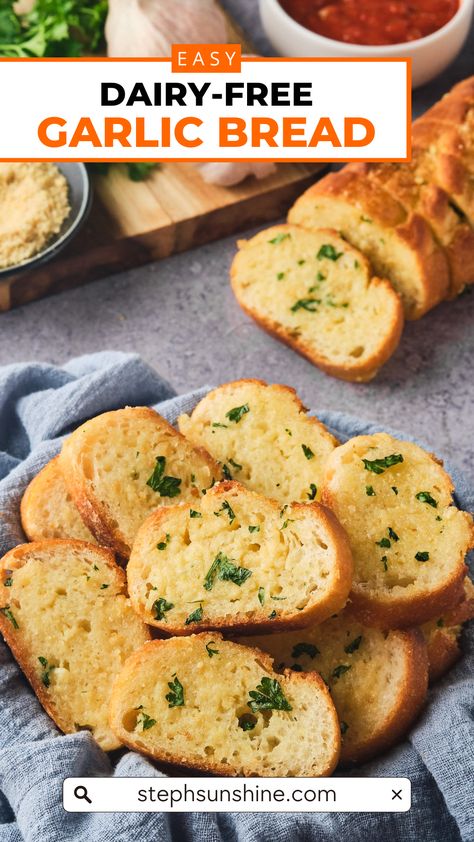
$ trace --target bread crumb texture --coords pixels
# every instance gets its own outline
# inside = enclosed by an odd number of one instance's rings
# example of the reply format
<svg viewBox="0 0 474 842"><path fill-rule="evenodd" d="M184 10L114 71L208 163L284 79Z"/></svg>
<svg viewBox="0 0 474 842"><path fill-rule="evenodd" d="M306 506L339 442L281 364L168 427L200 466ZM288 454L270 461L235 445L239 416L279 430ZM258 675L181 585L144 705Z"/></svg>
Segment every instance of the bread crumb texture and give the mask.
<svg viewBox="0 0 474 842"><path fill-rule="evenodd" d="M111 725L120 741L159 760L195 767L223 775L296 776L318 776L330 774L337 763L340 745L339 723L330 695L321 679L317 675L274 674L270 657L258 650L225 641L216 633L149 643L129 659L114 686L110 709Z"/></svg>
<svg viewBox="0 0 474 842"><path fill-rule="evenodd" d="M403 312L400 300L388 281L372 277L367 259L332 230L307 230L293 226L274 226L239 244L241 249L234 260L231 271L232 288L241 306L262 326L299 351L327 372L348 380L366 380L372 378L383 363L391 356L399 341L403 323Z"/></svg>
<svg viewBox="0 0 474 842"><path fill-rule="evenodd" d="M248 644L254 639L254 644L273 656L276 670L290 668L298 672L317 671L328 686L339 717L342 737L341 761L345 763L363 761L394 744L408 729L423 705L427 689L427 660L426 647L418 631L385 631L365 626L345 611L320 625L297 631L240 639L239 642Z"/></svg>
<svg viewBox="0 0 474 842"><path fill-rule="evenodd" d="M155 411L146 407L124 409L99 415L78 428L65 442L60 457L60 467L69 490L83 518L99 542L111 546L124 557L128 556L138 528L153 510L185 500L195 500L221 476L220 468L204 450L196 449Z"/></svg>
<svg viewBox="0 0 474 842"><path fill-rule="evenodd" d="M88 729L104 750L116 749L120 744L108 725L108 705L112 684L128 656L149 639L149 631L132 609L126 594L124 572L115 564L112 553L83 542L51 540L17 546L4 557L1 563L0 602L0 629L45 709L64 733Z"/></svg>
<svg viewBox="0 0 474 842"><path fill-rule="evenodd" d="M193 444L205 447L212 456L223 464L226 477L235 479L250 489L280 502L319 500L323 466L328 456L338 443L317 418L310 417L294 390L287 386L267 384L257 380L242 380L226 384L212 391L199 402L190 416L182 415L178 420L180 430Z"/></svg>
<svg viewBox="0 0 474 842"><path fill-rule="evenodd" d="M43 249L54 235L59 233L64 221L70 213L67 181L55 165L50 163L0 163L0 205L2 209L0 220L0 269L23 263Z"/></svg>
<svg viewBox="0 0 474 842"><path fill-rule="evenodd" d="M327 460L322 499L333 510L348 534L354 560L354 578L351 596L354 608L366 622L387 627L408 626L426 621L453 607L462 599L466 554L473 542L473 523L470 514L457 510L452 501L453 482L436 459L417 445L380 433L375 435L355 437L334 451Z"/></svg>
<svg viewBox="0 0 474 842"><path fill-rule="evenodd" d="M351 586L352 561L348 543L343 531L331 513L319 504L295 504L282 507L232 482L224 482L217 485L202 498L194 510L185 505L159 510L148 519L138 533L127 569L128 582L132 604L147 622L175 634L189 634L201 628L264 626L276 628L280 625L298 627L314 620L323 620L344 606Z"/></svg>
<svg viewBox="0 0 474 842"><path fill-rule="evenodd" d="M21 506L21 518L23 530L30 541L35 541L47 538L76 539L96 543L93 535L83 522L68 490L59 466L59 461L57 456L47 464L33 479L28 486L22 499Z"/></svg>

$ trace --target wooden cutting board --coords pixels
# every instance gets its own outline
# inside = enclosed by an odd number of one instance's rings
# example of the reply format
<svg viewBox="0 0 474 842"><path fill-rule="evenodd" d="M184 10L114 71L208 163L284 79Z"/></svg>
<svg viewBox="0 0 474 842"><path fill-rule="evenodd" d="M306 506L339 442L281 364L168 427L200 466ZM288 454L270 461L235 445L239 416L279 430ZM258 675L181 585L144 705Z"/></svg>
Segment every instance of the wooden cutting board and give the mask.
<svg viewBox="0 0 474 842"><path fill-rule="evenodd" d="M320 164L280 164L275 175L261 181L251 178L233 188L223 188L205 183L192 164L163 164L147 181L136 183L129 180L122 167L111 167L108 176L93 176L94 199L90 216L78 235L65 250L49 263L32 271L14 275L0 282L0 311L4 311L49 294L81 285L108 275L138 266L238 232L252 226L272 221L284 215L293 201L315 180ZM245 52L252 52L252 48L240 29L229 19L229 43L242 43Z"/></svg>

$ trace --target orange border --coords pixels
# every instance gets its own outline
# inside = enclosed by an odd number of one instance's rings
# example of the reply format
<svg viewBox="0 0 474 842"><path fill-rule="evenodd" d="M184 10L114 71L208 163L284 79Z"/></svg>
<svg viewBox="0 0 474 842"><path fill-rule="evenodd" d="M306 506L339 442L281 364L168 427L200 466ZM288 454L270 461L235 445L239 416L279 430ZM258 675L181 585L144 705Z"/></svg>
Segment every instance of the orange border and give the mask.
<svg viewBox="0 0 474 842"><path fill-rule="evenodd" d="M383 162L406 163L411 161L412 151L411 125L412 121L412 60L408 57L340 57L284 57L242 56L241 62L283 62L300 63L304 62L329 63L341 62L350 63L357 62L382 63L405 63L407 70L406 102L407 108L407 129L406 138L407 156L399 158L287 158L184 158L113 158L106 163L152 162L157 163L203 163L207 162L228 163L238 162L247 163L267 162L272 163L300 163L304 164L319 163L336 163L369 162ZM124 57L81 57L75 58L67 57L27 58L0 57L0 64L6 62L68 62L75 63L79 62L118 63L122 62L133 63L154 62L158 63L171 62L171 58L163 57ZM5 163L52 162L66 163L70 162L87 163L103 163L106 158L50 158L29 158L1 158L0 161Z"/></svg>

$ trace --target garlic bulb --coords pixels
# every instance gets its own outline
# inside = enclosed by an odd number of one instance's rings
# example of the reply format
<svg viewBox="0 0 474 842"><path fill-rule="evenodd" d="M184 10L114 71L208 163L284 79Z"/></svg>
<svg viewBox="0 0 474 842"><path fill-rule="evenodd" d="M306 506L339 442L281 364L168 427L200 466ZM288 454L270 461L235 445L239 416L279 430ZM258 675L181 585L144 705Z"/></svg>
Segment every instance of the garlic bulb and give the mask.
<svg viewBox="0 0 474 842"><path fill-rule="evenodd" d="M233 186L239 183L252 174L258 179L263 179L273 174L276 170L276 165L271 162L262 161L250 163L242 162L213 162L199 163L195 165L205 182L225 187Z"/></svg>
<svg viewBox="0 0 474 842"><path fill-rule="evenodd" d="M227 29L224 15L213 0L109 0L109 10L105 28L105 33L107 44L107 54L111 57L168 57L171 53L171 45L177 43L227 43Z"/></svg>

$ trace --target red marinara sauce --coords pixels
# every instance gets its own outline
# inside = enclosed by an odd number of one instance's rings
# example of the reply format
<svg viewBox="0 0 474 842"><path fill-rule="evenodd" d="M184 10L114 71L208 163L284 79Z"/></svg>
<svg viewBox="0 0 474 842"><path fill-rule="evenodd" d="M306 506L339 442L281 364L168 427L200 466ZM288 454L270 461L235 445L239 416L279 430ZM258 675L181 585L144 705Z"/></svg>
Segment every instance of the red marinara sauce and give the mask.
<svg viewBox="0 0 474 842"><path fill-rule="evenodd" d="M460 0L370 0L303 0L279 0L282 7L293 19L309 30L331 39L344 42L365 45L384 45L405 43L427 36L444 26L458 11Z"/></svg>

